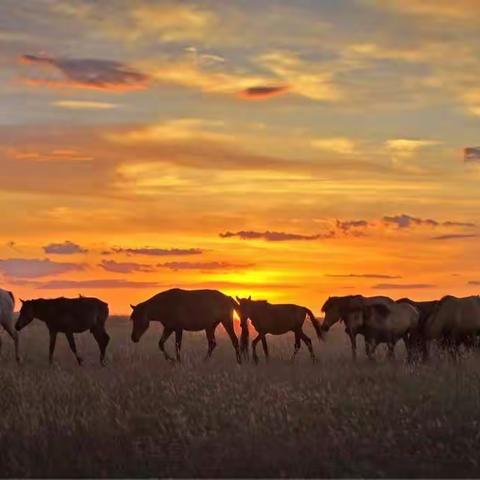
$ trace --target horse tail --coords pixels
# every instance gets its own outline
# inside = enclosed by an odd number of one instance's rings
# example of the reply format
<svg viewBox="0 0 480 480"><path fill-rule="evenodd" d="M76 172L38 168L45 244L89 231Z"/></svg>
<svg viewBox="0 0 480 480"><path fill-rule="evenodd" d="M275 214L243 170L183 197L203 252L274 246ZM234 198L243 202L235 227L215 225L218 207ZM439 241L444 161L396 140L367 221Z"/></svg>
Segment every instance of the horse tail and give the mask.
<svg viewBox="0 0 480 480"><path fill-rule="evenodd" d="M9 295L13 303L13 306L15 306L15 298L13 292L9 291L6 292L9 294Z"/></svg>
<svg viewBox="0 0 480 480"><path fill-rule="evenodd" d="M320 323L314 315L312 311L304 306L306 313L309 317L317 335L319 339L323 341L325 339L324 338Z"/></svg>
<svg viewBox="0 0 480 480"><path fill-rule="evenodd" d="M109 307L107 303L100 300L100 304L97 318L100 325L104 325L109 316Z"/></svg>

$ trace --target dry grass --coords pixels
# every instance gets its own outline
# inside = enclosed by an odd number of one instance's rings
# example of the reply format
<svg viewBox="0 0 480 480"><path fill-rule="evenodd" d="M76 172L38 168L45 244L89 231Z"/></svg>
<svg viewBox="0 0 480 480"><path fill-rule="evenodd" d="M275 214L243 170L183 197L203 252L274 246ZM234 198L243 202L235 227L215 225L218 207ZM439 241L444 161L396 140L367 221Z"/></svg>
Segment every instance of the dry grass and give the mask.
<svg viewBox="0 0 480 480"><path fill-rule="evenodd" d="M55 367L47 366L47 331L40 323L27 328L23 334L24 365L17 367L9 340L3 336L4 348L0 365L0 474L4 476L95 477L213 477L383 477L480 476L479 460L480 366L475 356L467 358L457 367L441 359L428 366L411 369L399 359L394 365L381 361L373 366L362 358L356 366L351 363L346 339L333 333L326 344L314 346L322 361L313 366L304 351L291 365L292 338L270 338L272 360L269 364L236 366L230 343L219 334L219 346L209 364L201 362L207 346L203 335L184 334L183 365L170 365L163 360L156 347L159 328L152 326L138 345L130 344L128 323L112 318L109 327L112 337L108 368L99 368L95 342L89 334L79 335L78 345L86 360L85 366L78 369L63 337L58 340Z"/></svg>

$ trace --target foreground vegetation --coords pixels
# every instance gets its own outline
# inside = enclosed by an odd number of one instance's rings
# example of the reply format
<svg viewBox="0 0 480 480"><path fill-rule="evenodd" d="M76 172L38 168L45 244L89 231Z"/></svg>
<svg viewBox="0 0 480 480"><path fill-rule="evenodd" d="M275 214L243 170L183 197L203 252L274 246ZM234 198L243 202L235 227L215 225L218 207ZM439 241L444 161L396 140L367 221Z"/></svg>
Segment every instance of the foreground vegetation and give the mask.
<svg viewBox="0 0 480 480"><path fill-rule="evenodd" d="M385 477L480 477L478 446L480 435L480 358L471 355L455 366L445 359L439 359L427 366L407 367L401 358L391 365L380 357L378 364L369 364L362 355L357 365L352 364L347 343L340 330L330 333L327 343L314 346L321 360L313 365L304 350L292 365L290 361L293 339L288 336L271 340L271 363L237 367L230 341L219 334L218 347L209 363L201 362L207 348L204 335L184 334L183 365L171 365L164 361L156 347L159 335L159 328L153 325L137 346L129 341L130 324L119 318L108 321L112 340L107 368L99 367L96 343L89 334L78 335L78 346L86 361L84 367L78 368L65 339L59 338L55 365L49 368L47 359L48 335L43 325L35 324L25 330L22 339L24 361L20 368L15 364L12 345L4 335L0 371L0 476L73 477L80 476L159 477L310 477Z"/></svg>

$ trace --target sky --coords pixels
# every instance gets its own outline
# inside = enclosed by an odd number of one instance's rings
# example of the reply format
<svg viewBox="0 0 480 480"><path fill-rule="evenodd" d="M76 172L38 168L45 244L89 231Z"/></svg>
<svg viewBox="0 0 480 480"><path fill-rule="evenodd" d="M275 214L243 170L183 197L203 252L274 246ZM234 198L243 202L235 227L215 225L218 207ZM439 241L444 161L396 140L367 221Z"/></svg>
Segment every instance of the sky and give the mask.
<svg viewBox="0 0 480 480"><path fill-rule="evenodd" d="M228 294L306 305L317 313L328 296L355 294L434 299L448 293L460 296L478 294L480 280L478 249L480 219L479 160L465 160L464 148L480 146L480 2L476 0L207 0L203 1L103 0L1 0L0 7L0 199L3 219L0 231L0 284L22 298L93 295L108 301L113 313L129 313L129 306L167 288L216 288Z"/></svg>

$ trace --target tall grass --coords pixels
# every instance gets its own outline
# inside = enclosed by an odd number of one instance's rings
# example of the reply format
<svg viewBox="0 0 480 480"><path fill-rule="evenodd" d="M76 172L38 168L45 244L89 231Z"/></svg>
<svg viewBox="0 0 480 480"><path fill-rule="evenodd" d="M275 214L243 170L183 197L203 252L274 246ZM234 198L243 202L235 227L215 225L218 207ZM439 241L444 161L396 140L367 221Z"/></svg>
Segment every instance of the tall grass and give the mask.
<svg viewBox="0 0 480 480"><path fill-rule="evenodd" d="M312 476L345 477L384 476L397 477L480 476L479 460L480 366L474 354L456 366L441 358L427 366L407 367L401 357L392 365L382 359L373 365L361 358L355 366L351 361L348 346L341 332L330 334L327 343L314 345L321 361L313 365L306 353L299 354L293 365L290 361L294 340L289 336L270 338L272 361L268 364L237 366L229 340L219 333L219 346L208 364L202 361L207 345L203 335L186 333L184 337L183 364L175 366L164 361L156 346L159 328L152 326L138 345L130 344L128 322L115 318L108 326L112 337L107 368L99 367L95 340L88 334L78 335L78 347L87 362L79 369L64 339L59 338L54 367L47 364L48 335L43 324L33 325L22 332L23 366L15 365L12 346L6 336L0 366L0 472L1 476L70 477L157 477L307 477Z"/></svg>

